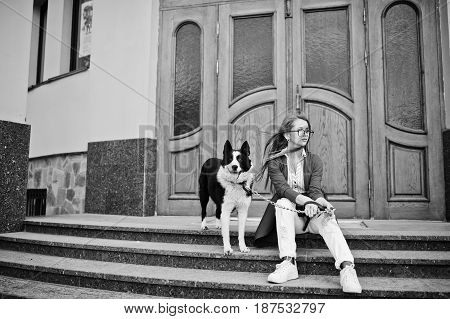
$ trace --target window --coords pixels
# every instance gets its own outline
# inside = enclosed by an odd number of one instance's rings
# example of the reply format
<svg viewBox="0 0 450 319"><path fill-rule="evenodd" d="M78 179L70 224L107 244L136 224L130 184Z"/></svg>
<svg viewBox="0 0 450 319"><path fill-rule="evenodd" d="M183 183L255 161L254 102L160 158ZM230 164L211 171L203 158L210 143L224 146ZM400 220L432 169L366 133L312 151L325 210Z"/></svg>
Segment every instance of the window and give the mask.
<svg viewBox="0 0 450 319"><path fill-rule="evenodd" d="M174 106L174 136L182 135L191 132L200 126L201 86L202 88L201 67L201 30L197 24L189 22L180 26L176 33L175 79Z"/></svg>
<svg viewBox="0 0 450 319"><path fill-rule="evenodd" d="M81 68L88 68L90 63L91 41L92 28L93 8L92 0L73 0L72 25L71 49L70 64L70 72Z"/></svg>
<svg viewBox="0 0 450 319"><path fill-rule="evenodd" d="M46 37L47 21L48 1L44 0L34 1L33 12L32 37L31 50L30 61L29 82L29 86L41 83L43 81L45 50Z"/></svg>
<svg viewBox="0 0 450 319"><path fill-rule="evenodd" d="M44 59L45 45L47 19L48 1L45 1L42 5L40 9L40 13L39 34L39 38L38 51L37 72L36 83L38 83L42 82L43 76Z"/></svg>
<svg viewBox="0 0 450 319"><path fill-rule="evenodd" d="M238 97L250 91L261 87L274 85L274 74L273 70L274 56L273 15L265 16L251 16L237 17L233 18L233 99Z"/></svg>
<svg viewBox="0 0 450 319"><path fill-rule="evenodd" d="M419 12L414 6L408 3L398 2L389 7L385 12L383 23L384 39L383 56L385 72L385 92L386 122L398 128L401 128L424 132L425 128L424 103L424 97L422 78L424 72L422 68L420 29L421 28Z"/></svg>
<svg viewBox="0 0 450 319"><path fill-rule="evenodd" d="M93 7L93 0L66 0L60 1L34 0L33 9L33 19L30 55L29 86L31 88L40 84L63 77L70 74L75 71L88 68L90 64L92 27ZM47 26L47 20L53 22Z"/></svg>

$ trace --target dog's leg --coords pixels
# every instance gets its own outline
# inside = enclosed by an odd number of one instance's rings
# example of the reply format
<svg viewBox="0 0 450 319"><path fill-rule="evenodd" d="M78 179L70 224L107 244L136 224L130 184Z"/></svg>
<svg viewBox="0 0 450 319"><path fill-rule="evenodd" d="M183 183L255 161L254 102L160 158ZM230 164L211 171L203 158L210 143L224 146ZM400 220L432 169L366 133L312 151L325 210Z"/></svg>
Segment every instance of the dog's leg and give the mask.
<svg viewBox="0 0 450 319"><path fill-rule="evenodd" d="M222 225L221 224L222 205L223 205L224 202L225 192L224 188L221 185L220 187L216 187L215 191L216 205L216 229L220 229ZM218 183L219 185L221 184L219 183Z"/></svg>
<svg viewBox="0 0 450 319"><path fill-rule="evenodd" d="M202 215L201 219L202 217L201 228L203 230L207 230L208 228L206 218L206 211L207 201L204 208L203 206L203 202L202 205Z"/></svg>
<svg viewBox="0 0 450 319"><path fill-rule="evenodd" d="M204 230L208 229L206 222L207 209L207 205L209 201L209 195L207 187L208 187L208 183L207 178L205 175L201 174L199 180L199 184L200 188L199 190L199 194L201 206L201 221L202 219L201 225L201 229Z"/></svg>
<svg viewBox="0 0 450 319"><path fill-rule="evenodd" d="M230 215L233 208L232 205L228 204L228 205L224 203L222 206L222 211L221 220L220 218L222 225L222 234L224 250L224 254L227 255L231 255L233 251L231 247L230 240L229 226L230 224Z"/></svg>
<svg viewBox="0 0 450 319"><path fill-rule="evenodd" d="M217 205L216 212L216 228L218 229L222 228L221 221L221 216L222 212L221 205Z"/></svg>
<svg viewBox="0 0 450 319"><path fill-rule="evenodd" d="M250 204L250 200L249 199L248 204L244 203L239 207L238 208L238 218L239 222L238 229L238 238L240 251L243 253L247 253L251 250L246 246L245 241L245 229L246 221L248 213L248 209Z"/></svg>

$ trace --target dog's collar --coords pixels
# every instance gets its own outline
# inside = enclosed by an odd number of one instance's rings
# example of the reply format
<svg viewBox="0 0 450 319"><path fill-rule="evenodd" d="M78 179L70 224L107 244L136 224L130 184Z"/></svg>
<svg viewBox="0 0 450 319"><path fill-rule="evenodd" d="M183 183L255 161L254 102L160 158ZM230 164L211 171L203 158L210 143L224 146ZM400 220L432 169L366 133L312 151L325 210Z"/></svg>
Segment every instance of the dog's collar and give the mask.
<svg viewBox="0 0 450 319"><path fill-rule="evenodd" d="M245 183L245 181L240 183L237 182L237 180L238 180L240 175L241 175L242 172L241 172L237 173L237 175L236 182L232 181L229 181L234 184L244 185Z"/></svg>
<svg viewBox="0 0 450 319"><path fill-rule="evenodd" d="M230 183L239 185L243 185L247 182L246 181L240 182L238 182L239 178L240 178L241 174L245 174L250 172L250 171L253 167L253 165L251 165L250 169L247 171L241 171L237 173L231 173L226 167L222 166L221 169L223 173L220 174L227 173L233 176L233 177L235 176L237 177L233 178L235 180L225 179Z"/></svg>
<svg viewBox="0 0 450 319"><path fill-rule="evenodd" d="M232 180L228 181L233 184L240 185L244 186L246 182L246 181L241 182L237 182L238 179L242 172L238 172L240 173L237 173L237 176L236 181L230 181ZM232 174L234 173L229 173Z"/></svg>

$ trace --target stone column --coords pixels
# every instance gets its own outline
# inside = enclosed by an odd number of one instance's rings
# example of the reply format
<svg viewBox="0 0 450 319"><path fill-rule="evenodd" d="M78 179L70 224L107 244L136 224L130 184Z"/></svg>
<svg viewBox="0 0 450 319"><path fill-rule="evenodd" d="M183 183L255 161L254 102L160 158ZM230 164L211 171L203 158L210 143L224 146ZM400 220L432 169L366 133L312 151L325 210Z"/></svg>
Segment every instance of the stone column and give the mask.
<svg viewBox="0 0 450 319"><path fill-rule="evenodd" d="M30 135L30 126L28 125L5 121L0 121L0 233L20 231L26 214L26 196L27 188L28 166Z"/></svg>
<svg viewBox="0 0 450 319"><path fill-rule="evenodd" d="M145 138L88 143L85 213L137 216L150 216L155 215L156 183L156 140Z"/></svg>

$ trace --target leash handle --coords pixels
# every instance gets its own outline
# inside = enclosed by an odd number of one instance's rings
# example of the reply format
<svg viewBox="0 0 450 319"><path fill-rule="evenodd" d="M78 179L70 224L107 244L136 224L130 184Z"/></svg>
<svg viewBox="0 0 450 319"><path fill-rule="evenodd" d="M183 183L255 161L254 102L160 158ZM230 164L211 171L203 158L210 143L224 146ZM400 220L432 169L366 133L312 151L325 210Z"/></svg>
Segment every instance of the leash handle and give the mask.
<svg viewBox="0 0 450 319"><path fill-rule="evenodd" d="M325 211L326 209L327 208L323 206L314 201L308 201L304 203L303 206L305 206L309 204L311 204L316 205L319 209L319 211Z"/></svg>
<svg viewBox="0 0 450 319"><path fill-rule="evenodd" d="M308 201L303 204L304 207L309 204L312 204L317 206L319 210L320 213L326 212L326 208L323 206L314 201ZM307 231L306 230L311 219L312 218L308 216L302 212L302 214L304 214L306 218L305 225L304 223L303 231Z"/></svg>

